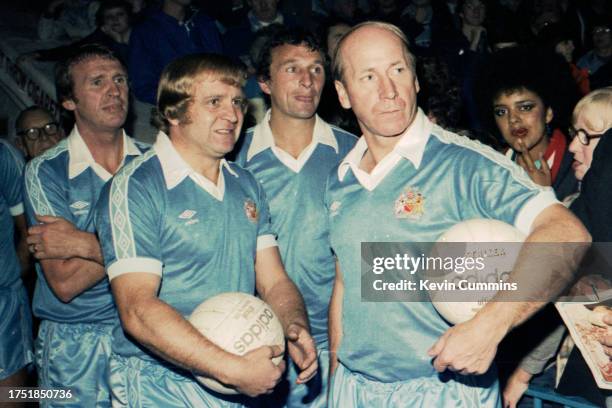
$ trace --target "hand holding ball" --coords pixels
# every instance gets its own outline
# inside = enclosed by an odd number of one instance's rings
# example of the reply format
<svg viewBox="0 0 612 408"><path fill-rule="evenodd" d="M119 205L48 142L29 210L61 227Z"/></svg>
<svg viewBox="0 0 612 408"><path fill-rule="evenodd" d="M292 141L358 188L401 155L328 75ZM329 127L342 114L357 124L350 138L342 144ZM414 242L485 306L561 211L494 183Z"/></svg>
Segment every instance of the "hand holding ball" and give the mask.
<svg viewBox="0 0 612 408"><path fill-rule="evenodd" d="M283 330L280 322L269 305L256 297L245 293L231 292L217 295L205 301L194 310L189 319L190 323L214 344L228 352L241 356L259 347L276 345L285 350L285 342ZM230 395L239 393L234 389L227 387L214 379L196 375L197 380L205 386L218 393ZM271 360L277 365L282 361L282 355Z"/></svg>

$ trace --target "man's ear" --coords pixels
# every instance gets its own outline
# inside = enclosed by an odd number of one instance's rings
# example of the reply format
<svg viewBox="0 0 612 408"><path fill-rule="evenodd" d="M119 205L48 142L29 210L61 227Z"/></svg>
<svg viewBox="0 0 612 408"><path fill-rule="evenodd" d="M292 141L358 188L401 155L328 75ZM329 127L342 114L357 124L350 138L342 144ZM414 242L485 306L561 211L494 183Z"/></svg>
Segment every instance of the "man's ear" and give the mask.
<svg viewBox="0 0 612 408"><path fill-rule="evenodd" d="M61 104L66 110L70 111L74 111L76 108L76 104L73 99L68 99L64 101Z"/></svg>
<svg viewBox="0 0 612 408"><path fill-rule="evenodd" d="M270 79L265 80L263 79L265 78L262 77L258 78L258 83L260 88L265 94L270 95L271 95L271 90L269 85L270 81Z"/></svg>
<svg viewBox="0 0 612 408"><path fill-rule="evenodd" d="M344 85L341 81L335 80L334 83L338 96L339 101L341 105L344 109L349 109L352 107L349 98L347 91Z"/></svg>
<svg viewBox="0 0 612 408"><path fill-rule="evenodd" d="M21 137L18 136L18 137L14 139L14 145L26 156L28 156L28 153L25 145Z"/></svg>

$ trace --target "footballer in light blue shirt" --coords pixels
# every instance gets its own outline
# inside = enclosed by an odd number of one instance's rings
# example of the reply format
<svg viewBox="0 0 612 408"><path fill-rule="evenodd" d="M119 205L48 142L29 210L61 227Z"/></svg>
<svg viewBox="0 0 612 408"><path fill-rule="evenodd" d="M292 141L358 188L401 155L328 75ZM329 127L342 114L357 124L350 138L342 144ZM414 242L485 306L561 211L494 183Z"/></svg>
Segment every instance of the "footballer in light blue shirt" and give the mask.
<svg viewBox="0 0 612 408"><path fill-rule="evenodd" d="M113 328L119 322L104 270L100 246L96 238L93 220L93 211L102 187L121 166L140 154L146 148L135 143L122 129L128 111L128 88L126 70L113 52L103 46L90 45L79 48L73 56L60 64L56 74L58 97L64 108L74 113L75 125L68 137L28 163L25 174L26 212L31 229L28 239L34 255L39 261L36 266L38 278L34 294L33 313L42 320L35 347L37 369L40 387L63 387L72 389L74 397L70 403L80 406L111 406L107 375ZM62 402L43 401L44 405L54 405Z"/></svg>
<svg viewBox="0 0 612 408"><path fill-rule="evenodd" d="M116 330L111 363L110 377L114 406L146 405L170 407L199 406L222 407L246 404L245 395L252 397L271 391L280 379L285 364L274 365L271 359L283 353L278 346L263 346L242 356L231 354L216 346L190 324L186 319L201 302L219 293L237 291L258 295L272 307L281 321L288 341L287 350L300 366L299 382L308 381L317 371L316 348L308 330L308 322L302 298L284 271L270 224L268 205L263 190L248 171L225 161L224 156L232 150L240 132L244 114L244 98L242 90L246 76L245 71L226 57L212 54L194 54L176 60L167 66L160 81L158 96L160 131L153 149L123 169L103 191L96 213L96 224L102 242L107 271L123 328ZM214 378L238 390L243 396L224 396L210 391L195 380L192 373Z"/></svg>
<svg viewBox="0 0 612 408"><path fill-rule="evenodd" d="M27 372L25 367L33 361L32 321L28 295L22 281L22 264L27 267L27 262L21 262L20 257L28 257L27 250L20 245L26 245L26 227L23 204L23 178L24 160L20 152L6 141L0 138L0 309L2 316L0 323L0 386L9 387L26 386ZM16 251L15 231L18 232L20 252Z"/></svg>
<svg viewBox="0 0 612 408"><path fill-rule="evenodd" d="M581 223L557 202L551 189L537 187L522 170L491 149L446 131L432 124L416 106L416 95L419 89L414 67L414 56L409 52L404 34L394 25L368 21L355 27L341 40L333 63L336 87L342 107L353 109L363 132L362 138L329 178L326 194L332 248L338 256L338 267L330 309L330 347L336 358L331 361L334 370L329 407L387 407L474 406L493 407L501 405L496 375L491 365L498 344L509 330L527 318L538 308L529 303L489 302L469 321L450 328L428 302L364 302L361 298L361 242L432 242L455 223L474 218L489 218L502 220L529 234L527 241L588 241L589 237ZM519 284L530 271L519 267L510 274ZM560 292L572 277L570 272L567 280L552 290ZM550 276L551 271L544 268L539 273ZM551 288L541 288L543 297ZM517 265L525 265L519 257Z"/></svg>
<svg viewBox="0 0 612 408"><path fill-rule="evenodd" d="M328 307L335 274L335 258L330 248L326 225L327 221L323 200L327 177L333 167L347 154L357 140L355 136L336 127L332 127L317 116L316 112L325 80L324 53L313 36L299 30L286 30L278 32L265 43L258 62L260 87L271 99L271 108L259 124L247 132L235 161L252 172L263 187L270 203L272 226L277 235L279 249L285 269L304 297L311 329L319 354L319 374L308 384L296 384L297 371L290 361L287 373L287 384L265 399L265 406L310 407L322 407L326 405L328 374Z"/></svg>

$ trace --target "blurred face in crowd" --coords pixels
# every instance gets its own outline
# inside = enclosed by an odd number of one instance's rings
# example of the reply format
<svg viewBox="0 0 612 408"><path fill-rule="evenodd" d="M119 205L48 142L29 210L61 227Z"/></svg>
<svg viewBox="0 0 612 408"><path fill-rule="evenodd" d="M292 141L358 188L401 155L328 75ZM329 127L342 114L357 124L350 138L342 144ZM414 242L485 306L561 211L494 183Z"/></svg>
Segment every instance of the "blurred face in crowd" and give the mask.
<svg viewBox="0 0 612 408"><path fill-rule="evenodd" d="M537 146L548 143L546 132L546 124L550 122L553 118L553 112L551 108L545 107L541 98L535 93L524 88L517 91L512 91L509 93L503 92L496 97L493 104L493 112L498 129L506 141L514 151L522 151L524 150L519 143L519 140L523 142L527 149L530 150Z"/></svg>
<svg viewBox="0 0 612 408"><path fill-rule="evenodd" d="M37 109L24 114L21 121L18 125L17 132L20 138L20 146L26 155L30 158L34 158L55 145L64 137L64 133L50 114L45 110L41 109Z"/></svg>
<svg viewBox="0 0 612 408"><path fill-rule="evenodd" d="M484 4L481 0L466 0L461 11L460 15L464 23L469 25L476 26L481 26L485 20L486 14L486 8Z"/></svg>
<svg viewBox="0 0 612 408"><path fill-rule="evenodd" d="M193 101L187 109L186 119L181 121L174 119L169 120L171 125L176 126L171 132L172 142L188 149L204 159L219 160L232 151L240 133L244 117L245 98L242 89L235 83L225 80L218 75L213 75L209 73L204 73L195 78Z"/></svg>
<svg viewBox="0 0 612 408"><path fill-rule="evenodd" d="M352 108L357 118L364 136L390 138L400 136L412 123L417 111L416 99L419 86L413 67L412 58L401 39L388 29L374 26L364 26L350 34L342 43L337 56L341 60L343 80L335 82L341 104L346 109Z"/></svg>
<svg viewBox="0 0 612 408"><path fill-rule="evenodd" d="M567 62L571 62L572 60L573 53L575 49L574 42L570 39L566 40L564 40L559 42L555 47L555 52L563 56L564 58Z"/></svg>
<svg viewBox="0 0 612 408"><path fill-rule="evenodd" d="M249 3L253 11L259 20L267 22L272 20L277 17L277 12L278 0L250 0Z"/></svg>
<svg viewBox="0 0 612 408"><path fill-rule="evenodd" d="M340 23L330 27L328 31L327 42L327 52L329 57L333 58L334 53L339 41L344 34L350 30L350 26L344 23Z"/></svg>
<svg viewBox="0 0 612 408"><path fill-rule="evenodd" d="M77 125L81 132L86 128L91 131L114 132L122 127L126 119L128 108L128 87L127 74L124 68L118 60L94 56L81 61L73 65L70 70L73 84L73 99L62 102L65 109L73 111Z"/></svg>
<svg viewBox="0 0 612 408"><path fill-rule="evenodd" d="M612 45L612 31L609 27L603 26L597 26L592 30L593 36L593 42L595 50L600 50L609 49Z"/></svg>
<svg viewBox="0 0 612 408"><path fill-rule="evenodd" d="M572 166L577 180L582 180L591 166L594 152L601 138L592 138L588 139L588 145L583 144L576 135L572 140L568 150L574 154L574 161ZM605 112L601 112L596 105L594 106L586 106L574 121L573 126L576 132L584 133L584 135L599 135L606 132L603 120Z"/></svg>
<svg viewBox="0 0 612 408"><path fill-rule="evenodd" d="M122 7L118 7L109 9L104 12L104 26L113 31L119 34L123 34L127 32L130 28L129 17L127 10Z"/></svg>
<svg viewBox="0 0 612 408"><path fill-rule="evenodd" d="M273 49L271 53L270 78L264 82L260 82L260 87L266 94L270 95L273 115L282 115L288 118L301 119L309 119L313 117L317 109L325 80L324 59L320 51L313 51L305 45L294 45L284 44Z"/></svg>

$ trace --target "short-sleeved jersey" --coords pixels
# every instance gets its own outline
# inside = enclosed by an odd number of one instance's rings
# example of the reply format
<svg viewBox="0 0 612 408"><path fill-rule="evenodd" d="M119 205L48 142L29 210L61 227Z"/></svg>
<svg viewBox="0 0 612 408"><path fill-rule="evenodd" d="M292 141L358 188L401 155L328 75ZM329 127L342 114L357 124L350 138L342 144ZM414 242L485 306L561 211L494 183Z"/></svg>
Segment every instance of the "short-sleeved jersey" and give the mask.
<svg viewBox="0 0 612 408"><path fill-rule="evenodd" d="M318 344L327 341L327 321L328 307L335 274L335 258L330 248L326 214L324 203L325 184L329 173L352 148L357 140L355 136L336 127L331 127L317 116L313 133L313 143L295 160L275 146L273 136L269 125L270 111L260 124L246 132L245 139L235 161L253 173L264 189L269 201L273 230L278 234L277 239L282 260L288 275L300 290L306 304L313 337Z"/></svg>
<svg viewBox="0 0 612 408"><path fill-rule="evenodd" d="M35 215L50 215L63 218L74 224L77 229L88 232L95 232L93 221L93 211L103 185L113 176L94 161L90 151L75 126L69 137L61 141L56 145L28 163L25 173L25 206L29 225L38 224ZM75 297L70 303L63 303L53 292L47 282L40 263L36 263L37 279L33 302L33 312L38 318L67 323L90 323L116 319L116 313L107 278ZM124 134L123 140L124 164L129 162L148 147L136 142Z"/></svg>
<svg viewBox="0 0 612 408"><path fill-rule="evenodd" d="M222 160L218 184L214 184L197 173L182 159L165 134L159 132L156 142L151 150L122 169L104 189L96 211L96 225L100 238L108 274L111 280L122 274L133 272L157 274L162 277L158 297L187 318L202 301L220 293L238 291L255 294L255 275L254 266L256 250L276 244L270 228L268 205L262 188L248 171ZM115 330L113 351L123 356L135 356L152 359L124 335L122 328Z"/></svg>
<svg viewBox="0 0 612 408"><path fill-rule="evenodd" d="M340 361L349 369L375 381L390 382L437 376L427 351L449 327L429 302L362 302L361 297L361 242L434 242L449 228L461 221L476 218L497 219L513 225L524 232L528 232L534 219L541 210L557 202L552 189L536 186L521 168L490 148L435 126L419 111L413 123L391 153L368 175L361 174L357 167L367 148L365 140L361 139L328 181L326 196L332 246L338 258L344 284L344 295L342 305L342 322L343 334L338 356Z"/></svg>
<svg viewBox="0 0 612 408"><path fill-rule="evenodd" d="M20 282L20 265L15 246L13 217L23 214L23 171L25 163L23 158L19 151L4 140L0 139L0 289L12 287Z"/></svg>

